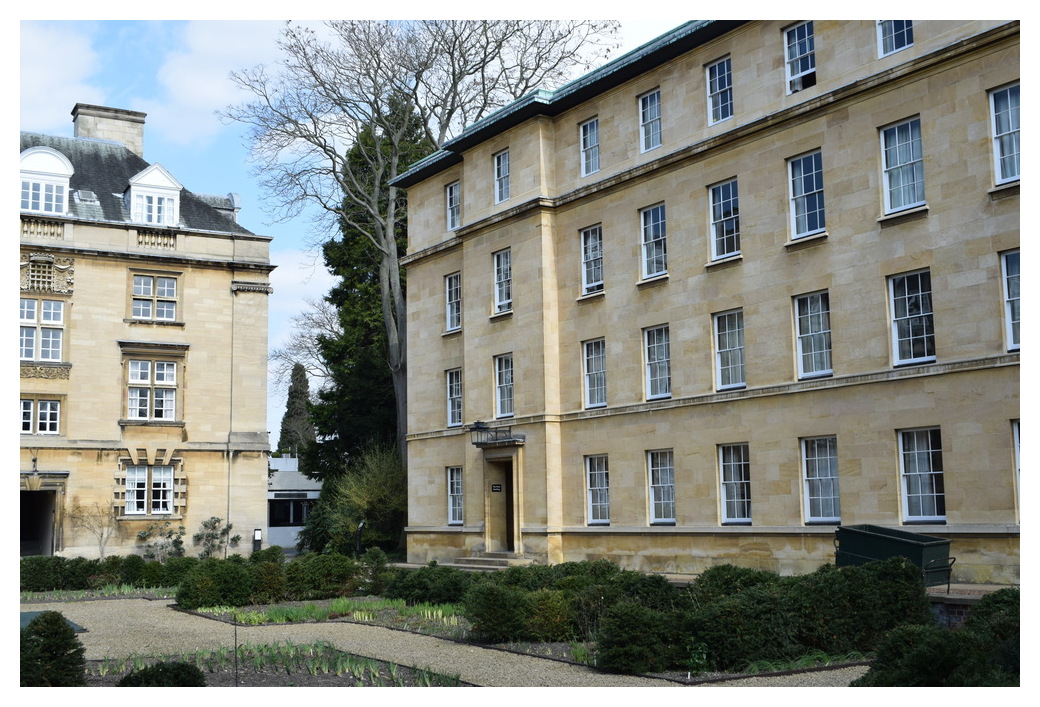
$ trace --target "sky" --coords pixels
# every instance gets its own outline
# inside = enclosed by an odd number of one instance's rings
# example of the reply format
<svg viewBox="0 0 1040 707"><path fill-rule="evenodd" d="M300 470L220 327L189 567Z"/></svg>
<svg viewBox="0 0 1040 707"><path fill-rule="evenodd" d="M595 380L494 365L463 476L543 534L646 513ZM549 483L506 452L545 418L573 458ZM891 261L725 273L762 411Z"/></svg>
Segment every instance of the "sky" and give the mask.
<svg viewBox="0 0 1040 707"><path fill-rule="evenodd" d="M144 157L148 162L161 164L189 190L199 194L225 195L236 192L243 201L238 223L257 234L271 237L270 260L277 268L271 273L269 348L279 348L291 333L291 318L306 308L305 300L319 300L334 283L313 245L317 234L306 216L279 223L258 183L244 139L245 126L222 121L217 112L249 97L229 80L229 72L278 61L277 36L284 22L278 20L20 20L17 29L20 56L19 129L72 137L71 110L76 103L87 103L147 113L144 131ZM687 20L622 21L622 47L614 57L649 41ZM268 428L275 444L285 408L286 384L269 375Z"/></svg>

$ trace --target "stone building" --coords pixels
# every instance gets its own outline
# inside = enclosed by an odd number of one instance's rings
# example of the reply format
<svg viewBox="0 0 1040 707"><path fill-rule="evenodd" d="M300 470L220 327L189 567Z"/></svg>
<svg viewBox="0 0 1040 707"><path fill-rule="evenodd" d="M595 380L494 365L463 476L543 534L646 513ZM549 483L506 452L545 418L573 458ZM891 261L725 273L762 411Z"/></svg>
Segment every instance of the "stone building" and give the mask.
<svg viewBox="0 0 1040 707"><path fill-rule="evenodd" d="M74 138L22 133L20 141L21 204L20 209L20 501L22 553L97 557L101 535L110 530L105 553L133 553L138 531L168 521L193 533L212 515L231 523L248 543L255 529L267 528L267 485L266 376L270 238L253 234L237 223L238 195L216 197L193 194L160 164L143 159L143 113L77 103L73 110Z"/></svg>
<svg viewBox="0 0 1040 707"><path fill-rule="evenodd" d="M638 570L694 573L723 562L801 574L833 560L835 525L873 524L950 538L955 580L1017 582L1019 563L1019 23L1013 21L697 21L686 24L556 91L532 93L463 131L398 179L409 198L408 309L409 561L423 563L494 552L551 563L604 557Z"/></svg>

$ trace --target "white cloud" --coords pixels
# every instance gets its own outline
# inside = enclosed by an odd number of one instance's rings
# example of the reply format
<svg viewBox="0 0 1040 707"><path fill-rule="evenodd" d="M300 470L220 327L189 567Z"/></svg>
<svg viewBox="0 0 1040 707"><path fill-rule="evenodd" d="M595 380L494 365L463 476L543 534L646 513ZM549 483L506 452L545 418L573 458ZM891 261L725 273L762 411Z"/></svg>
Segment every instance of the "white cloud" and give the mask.
<svg viewBox="0 0 1040 707"><path fill-rule="evenodd" d="M90 31L92 23L70 22L42 22L22 21L20 25L20 113L19 122L21 129L52 134L72 134L71 110L77 102L101 104L105 99L105 90L91 80L99 67L99 58L91 43Z"/></svg>

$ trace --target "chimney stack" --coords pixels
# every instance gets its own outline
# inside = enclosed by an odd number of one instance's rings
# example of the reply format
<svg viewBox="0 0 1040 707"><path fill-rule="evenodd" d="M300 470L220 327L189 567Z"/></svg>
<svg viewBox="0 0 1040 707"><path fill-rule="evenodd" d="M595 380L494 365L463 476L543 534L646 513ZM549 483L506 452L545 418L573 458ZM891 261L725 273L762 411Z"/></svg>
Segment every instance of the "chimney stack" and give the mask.
<svg viewBox="0 0 1040 707"><path fill-rule="evenodd" d="M97 138L115 141L123 144L134 153L143 158L143 130L146 114L141 112L77 103L72 111L75 137Z"/></svg>

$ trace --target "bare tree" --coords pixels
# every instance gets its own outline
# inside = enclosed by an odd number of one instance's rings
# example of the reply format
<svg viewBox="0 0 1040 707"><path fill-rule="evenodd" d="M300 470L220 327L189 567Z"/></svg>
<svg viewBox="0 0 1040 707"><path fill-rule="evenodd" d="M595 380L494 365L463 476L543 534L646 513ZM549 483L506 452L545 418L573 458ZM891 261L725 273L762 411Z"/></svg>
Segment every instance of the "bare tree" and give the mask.
<svg viewBox="0 0 1040 707"><path fill-rule="evenodd" d="M315 388L320 391L331 377L331 371L320 350L319 337L334 339L342 335L342 327L336 307L325 298L317 299L307 298L305 302L307 309L291 318L292 332L285 344L272 350L269 357L273 363L272 373L279 385L287 385L290 379L292 370L296 363L303 365L310 379L315 381Z"/></svg>
<svg viewBox="0 0 1040 707"><path fill-rule="evenodd" d="M116 516L113 508L95 501L90 506L78 505L73 508L69 516L74 528L87 530L94 536L98 544L99 558L104 559L106 545L116 530Z"/></svg>
<svg viewBox="0 0 1040 707"><path fill-rule="evenodd" d="M381 309L397 406L398 436L402 452L406 418L406 319L396 231L405 214L404 195L389 183L412 163L408 148L418 127L429 137L430 151L458 130L537 87L554 88L575 73L602 59L616 47L617 23L601 21L329 21L321 34L309 28L288 23L280 36L281 62L272 68L260 66L232 73L231 80L252 96L247 102L225 109L224 117L248 126L247 137L262 186L278 206L283 219L297 216L306 206L317 206L327 235L334 227L349 227L363 234L379 254Z"/></svg>

